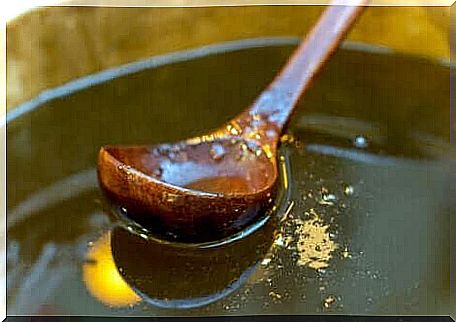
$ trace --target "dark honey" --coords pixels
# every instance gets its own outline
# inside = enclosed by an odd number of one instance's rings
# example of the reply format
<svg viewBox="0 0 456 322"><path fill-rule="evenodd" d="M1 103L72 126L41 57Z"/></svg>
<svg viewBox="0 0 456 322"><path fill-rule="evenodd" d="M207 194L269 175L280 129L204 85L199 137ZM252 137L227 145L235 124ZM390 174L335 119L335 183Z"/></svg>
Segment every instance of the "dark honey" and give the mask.
<svg viewBox="0 0 456 322"><path fill-rule="evenodd" d="M270 46L222 52L185 61L173 61L129 74L123 68L117 77L93 84L93 78L85 80L86 87L75 89L70 86L50 100L29 102L26 113L10 113L7 127L8 307L9 314L33 314L45 308L59 314L90 315L185 315L342 313L347 314L448 314L450 263L449 257L450 219L455 210L454 197L449 194L449 183L453 182L455 153L449 143L449 66L431 61L372 50L364 51L354 46L339 51L302 101L289 130L295 140L281 146L289 159L290 177L282 184L290 190L289 199L272 229L266 233L264 225L249 236L211 251L209 263L199 251L186 252L178 247L154 245L145 233L122 226L104 208L96 177L96 157L99 147L106 144L132 144L170 142L198 135L227 121L248 105L269 82L286 60L296 43L285 46L271 42ZM227 182L192 182L201 189L223 189ZM176 305L175 299L193 302L192 308ZM245 188L240 179L230 181L239 191ZM211 260L222 269L216 273L211 269ZM173 285L173 275L180 284L181 291ZM220 149L214 148L214 159L220 157ZM115 252L112 245L125 248ZM216 300L198 302L203 297ZM120 240L116 229L123 229Z"/></svg>

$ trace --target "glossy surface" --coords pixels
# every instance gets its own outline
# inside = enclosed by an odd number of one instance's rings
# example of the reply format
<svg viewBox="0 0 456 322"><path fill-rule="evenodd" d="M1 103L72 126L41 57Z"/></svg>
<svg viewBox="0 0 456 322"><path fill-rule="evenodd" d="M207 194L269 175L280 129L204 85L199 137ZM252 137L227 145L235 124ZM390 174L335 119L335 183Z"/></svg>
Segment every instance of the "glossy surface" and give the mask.
<svg viewBox="0 0 456 322"><path fill-rule="evenodd" d="M362 52L359 45L338 52L303 101L281 149L280 169L290 174L279 182L291 192L280 202L277 222L267 222L245 238L207 250L215 266L208 265L196 250L189 252L143 237L137 228L112 217L101 201L94 165L99 146L105 144L156 143L196 136L231 119L253 100L284 63L294 47L275 44L255 49L251 42L238 45L249 49L220 52L187 61L176 61L109 80L53 100L8 123L8 307L10 314L28 314L45 311L56 314L95 315L184 315L345 313L350 314L446 314L452 306L449 287L450 257L449 251L450 221L456 207L448 187L454 180L455 153L449 142L449 67L424 60L377 52L372 48ZM179 292L173 293L174 279L184 284ZM176 308L183 301L192 301L193 308ZM141 247L142 252L133 252L129 246ZM202 298L216 299L206 306ZM167 304L173 308L163 308L164 297ZM205 280L197 274L205 271ZM224 96L215 95L223 88Z"/></svg>

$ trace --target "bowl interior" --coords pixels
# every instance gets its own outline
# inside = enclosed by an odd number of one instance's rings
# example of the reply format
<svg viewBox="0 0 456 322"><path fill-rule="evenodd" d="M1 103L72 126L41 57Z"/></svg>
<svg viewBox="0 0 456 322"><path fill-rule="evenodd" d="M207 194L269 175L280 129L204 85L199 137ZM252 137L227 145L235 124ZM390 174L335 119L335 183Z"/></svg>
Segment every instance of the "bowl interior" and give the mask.
<svg viewBox="0 0 456 322"><path fill-rule="evenodd" d="M158 307L141 285L154 278L145 271L114 280L104 278L112 272L121 276L123 270L113 259L109 232L117 223L103 208L96 178L96 156L101 145L155 143L178 140L203 133L225 122L251 103L286 61L298 41L280 38L275 40L248 40L153 58L86 77L47 92L8 113L7 133L8 285L8 307L12 314L36 313L45 308L58 314L169 315L211 314L306 313L337 312L347 314L447 314L450 305L449 286L449 219L455 208L447 191L456 153L449 143L449 67L428 60L399 55L356 44L345 44L302 100L288 131L288 141L281 146L290 192L285 217L274 229L267 251L250 261L247 253L227 259L223 249L213 256L228 265L245 262L248 278L240 270L232 279L241 281L214 301L192 309ZM183 257L182 264L197 265L196 254L190 259ZM246 241L242 249L255 249L254 242ZM172 274L160 282L172 284ZM208 287L189 283L186 288ZM217 272L211 272L207 277L217 279ZM103 291L107 286L113 290L110 295ZM33 286L34 292L25 291Z"/></svg>

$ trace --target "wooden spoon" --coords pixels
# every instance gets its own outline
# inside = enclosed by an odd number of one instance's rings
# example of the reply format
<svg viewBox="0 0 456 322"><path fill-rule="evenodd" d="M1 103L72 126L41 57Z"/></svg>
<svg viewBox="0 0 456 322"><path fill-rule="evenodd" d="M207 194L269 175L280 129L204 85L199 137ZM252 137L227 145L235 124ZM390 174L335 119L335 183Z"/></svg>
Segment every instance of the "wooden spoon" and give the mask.
<svg viewBox="0 0 456 322"><path fill-rule="evenodd" d="M284 130L300 97L309 87L315 77L333 53L368 0L352 0L344 3L350 5L331 5L324 13L305 41L299 46L281 72L249 108L227 124L208 134L175 143L150 146L105 146L101 148L98 160L98 174L101 187L109 199L131 218L146 228L167 233L179 240L199 242L222 238L239 231L252 223L271 208L276 190L277 177L276 152L280 136Z"/></svg>

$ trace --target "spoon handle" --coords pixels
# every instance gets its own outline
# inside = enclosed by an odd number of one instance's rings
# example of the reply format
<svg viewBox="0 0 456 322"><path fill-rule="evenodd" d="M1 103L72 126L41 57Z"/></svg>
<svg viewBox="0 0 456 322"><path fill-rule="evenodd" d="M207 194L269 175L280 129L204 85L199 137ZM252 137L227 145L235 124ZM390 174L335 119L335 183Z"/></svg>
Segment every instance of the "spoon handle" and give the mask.
<svg viewBox="0 0 456 322"><path fill-rule="evenodd" d="M335 0L325 11L317 23L307 37L296 50L280 73L276 77L266 90L262 93L248 110L248 114L260 116L266 119L269 124L269 129L273 128L278 136L284 130L299 99L302 95L310 86L315 77L335 51L356 19L361 13L368 0ZM270 136L271 141L274 139Z"/></svg>

